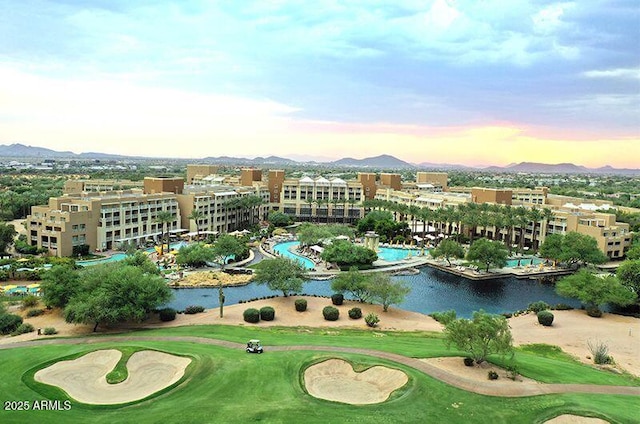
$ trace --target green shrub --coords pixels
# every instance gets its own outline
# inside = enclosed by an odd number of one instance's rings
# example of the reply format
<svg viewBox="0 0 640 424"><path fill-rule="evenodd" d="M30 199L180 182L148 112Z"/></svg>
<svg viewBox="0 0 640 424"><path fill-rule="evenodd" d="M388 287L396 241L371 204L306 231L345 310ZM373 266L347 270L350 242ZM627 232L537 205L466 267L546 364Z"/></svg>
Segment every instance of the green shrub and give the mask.
<svg viewBox="0 0 640 424"><path fill-rule="evenodd" d="M595 307L596 308L587 308L586 313L587 311L588 316L593 317L599 318L602 317L602 312L599 308Z"/></svg>
<svg viewBox="0 0 640 424"><path fill-rule="evenodd" d="M491 380L497 380L499 376L498 376L497 372L493 371L488 371L488 379Z"/></svg>
<svg viewBox="0 0 640 424"><path fill-rule="evenodd" d="M175 320L176 316L176 310L172 308L164 308L159 311L159 319L164 322L166 322Z"/></svg>
<svg viewBox="0 0 640 424"><path fill-rule="evenodd" d="M537 313L541 311L550 309L550 308L549 304L543 301L537 301L529 304L528 309L530 311Z"/></svg>
<svg viewBox="0 0 640 424"><path fill-rule="evenodd" d="M295 303L295 307L296 311L301 312L306 311L307 307L307 300L305 299L296 299L294 303Z"/></svg>
<svg viewBox="0 0 640 424"><path fill-rule="evenodd" d="M607 344L598 341L594 342L588 339L587 344L590 351L595 364L603 365L606 364L613 364L613 358L608 355L609 349Z"/></svg>
<svg viewBox="0 0 640 424"><path fill-rule="evenodd" d="M27 312L27 317L34 317L42 315L44 313L44 309L32 309Z"/></svg>
<svg viewBox="0 0 640 424"><path fill-rule="evenodd" d="M184 311L185 314L194 314L201 313L205 311L205 309L203 306L195 305L190 305L192 306L187 306Z"/></svg>
<svg viewBox="0 0 640 424"><path fill-rule="evenodd" d="M473 359L469 357L466 357L463 359L464 365L468 367L473 366L474 362L474 360Z"/></svg>
<svg viewBox="0 0 640 424"><path fill-rule="evenodd" d="M245 322L254 323L258 323L260 319L260 311L254 308L247 308L243 313L243 317Z"/></svg>
<svg viewBox="0 0 640 424"><path fill-rule="evenodd" d="M39 301L38 297L32 295L28 295L22 299L21 304L23 309L27 309L28 308L37 306L37 305Z"/></svg>
<svg viewBox="0 0 640 424"><path fill-rule="evenodd" d="M339 293L338 293L331 295L331 298L333 305L342 305L344 300L344 298L343 294Z"/></svg>
<svg viewBox="0 0 640 424"><path fill-rule="evenodd" d="M34 326L28 323L22 323L16 328L17 329L10 334L15 335L13 336L27 333L35 331Z"/></svg>
<svg viewBox="0 0 640 424"><path fill-rule="evenodd" d="M53 335L57 334L57 330L53 327L46 327L43 332L45 336L46 335Z"/></svg>
<svg viewBox="0 0 640 424"><path fill-rule="evenodd" d="M457 315L455 310L447 310L449 311L439 312L435 312L429 315L431 316L431 317L440 323L444 325L446 325L457 318Z"/></svg>
<svg viewBox="0 0 640 424"><path fill-rule="evenodd" d="M365 320L366 324L370 327L376 327L380 320L379 319L377 315L373 313L369 313L365 318Z"/></svg>
<svg viewBox="0 0 640 424"><path fill-rule="evenodd" d="M563 303L559 303L555 305L554 305L552 309L557 310L572 310L575 309L571 306L567 304Z"/></svg>
<svg viewBox="0 0 640 424"><path fill-rule="evenodd" d="M322 312L325 320L331 321L335 321L338 320L339 316L339 310L336 308L332 306L327 306L325 307L324 307Z"/></svg>
<svg viewBox="0 0 640 424"><path fill-rule="evenodd" d="M553 322L554 318L554 314L547 310L542 310L537 313L538 322L542 325L545 326L551 326Z"/></svg>
<svg viewBox="0 0 640 424"><path fill-rule="evenodd" d="M260 319L266 321L273 321L275 317L275 310L273 307L269 306L265 306L260 309Z"/></svg>
<svg viewBox="0 0 640 424"><path fill-rule="evenodd" d="M348 314L351 319L360 319L362 316L362 312L360 308L356 307L354 307L348 311Z"/></svg>
<svg viewBox="0 0 640 424"><path fill-rule="evenodd" d="M23 323L23 319L19 315L9 314L2 314L0 317L0 334L9 334L13 332Z"/></svg>

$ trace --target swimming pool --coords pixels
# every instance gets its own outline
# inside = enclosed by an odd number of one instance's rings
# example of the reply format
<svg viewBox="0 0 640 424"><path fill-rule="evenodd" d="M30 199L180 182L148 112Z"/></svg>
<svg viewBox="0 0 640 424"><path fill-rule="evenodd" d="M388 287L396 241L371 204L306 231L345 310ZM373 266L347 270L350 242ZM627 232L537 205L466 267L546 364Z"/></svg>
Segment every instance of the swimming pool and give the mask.
<svg viewBox="0 0 640 424"><path fill-rule="evenodd" d="M305 257L295 254L289 251L289 249L298 247L299 243L298 241L290 241L276 244L273 248L280 256L296 260L304 265L305 268L310 269L315 268L315 263L309 259Z"/></svg>
<svg viewBox="0 0 640 424"><path fill-rule="evenodd" d="M517 266L538 265L545 262L545 260L537 257L522 257L524 258L514 259L509 259L508 258L506 267L512 268Z"/></svg>
<svg viewBox="0 0 640 424"><path fill-rule="evenodd" d="M379 259L390 262L399 261L409 256L416 256L421 252L416 249L405 249L384 247L380 247L377 253Z"/></svg>
<svg viewBox="0 0 640 424"><path fill-rule="evenodd" d="M94 260L76 261L77 265L82 266L90 266L100 264L113 262L122 260L126 257L126 253L117 253L107 258L95 259ZM170 245L170 250L179 250L180 248L189 245L185 242L178 242ZM151 253L155 251L155 248L149 248L144 251Z"/></svg>

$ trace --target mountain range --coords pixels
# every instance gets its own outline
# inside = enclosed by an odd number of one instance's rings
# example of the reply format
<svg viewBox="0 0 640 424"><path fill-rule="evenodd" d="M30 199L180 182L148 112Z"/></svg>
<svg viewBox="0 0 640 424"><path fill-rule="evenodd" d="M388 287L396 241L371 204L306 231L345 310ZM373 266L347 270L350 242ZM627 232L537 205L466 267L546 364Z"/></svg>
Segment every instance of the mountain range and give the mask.
<svg viewBox="0 0 640 424"><path fill-rule="evenodd" d="M257 166L261 165L284 166L306 165L315 166L338 167L365 169L403 170L418 169L482 171L491 172L555 174L607 174L640 175L640 169L619 169L608 166L596 168L589 168L571 163L549 164L530 162L524 162L508 165L504 167L492 166L484 168L472 167L454 164L430 163L426 162L414 164L402 160L390 155L381 155L362 159L344 158L338 160L324 162L310 161L302 162L282 157L275 156L247 158L223 156L215 157L208 157L192 160L205 163ZM68 151L58 151L46 148L31 146L16 143L8 145L0 145L0 157L9 158L66 159L81 159L117 160L148 159L159 160L159 158L149 158L92 152L87 152L78 154Z"/></svg>

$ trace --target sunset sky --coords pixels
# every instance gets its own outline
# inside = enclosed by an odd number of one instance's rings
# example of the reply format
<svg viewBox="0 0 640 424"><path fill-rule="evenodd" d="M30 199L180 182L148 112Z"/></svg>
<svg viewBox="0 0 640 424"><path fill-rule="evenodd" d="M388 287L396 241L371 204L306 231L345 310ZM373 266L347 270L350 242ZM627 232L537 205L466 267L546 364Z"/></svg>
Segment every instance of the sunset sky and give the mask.
<svg viewBox="0 0 640 424"><path fill-rule="evenodd" d="M603 0L564 2L533 0L414 0L216 1L163 1L95 0L23 1L0 0L0 144L20 143L80 153L90 151L134 155L193 158L224 155L248 157L274 155L292 158L325 160L391 154L409 162L452 163L480 166L529 161L549 163L571 162L586 166L640 167L640 5L637 0Z"/></svg>

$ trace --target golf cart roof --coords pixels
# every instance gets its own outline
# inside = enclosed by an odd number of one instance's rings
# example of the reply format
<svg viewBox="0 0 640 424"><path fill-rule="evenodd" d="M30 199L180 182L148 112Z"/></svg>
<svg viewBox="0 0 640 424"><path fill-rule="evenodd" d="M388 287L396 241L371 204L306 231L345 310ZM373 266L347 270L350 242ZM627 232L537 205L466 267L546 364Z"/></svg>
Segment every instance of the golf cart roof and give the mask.
<svg viewBox="0 0 640 424"><path fill-rule="evenodd" d="M255 343L259 344L260 342L260 340L254 339L253 339L248 342L250 343Z"/></svg>

